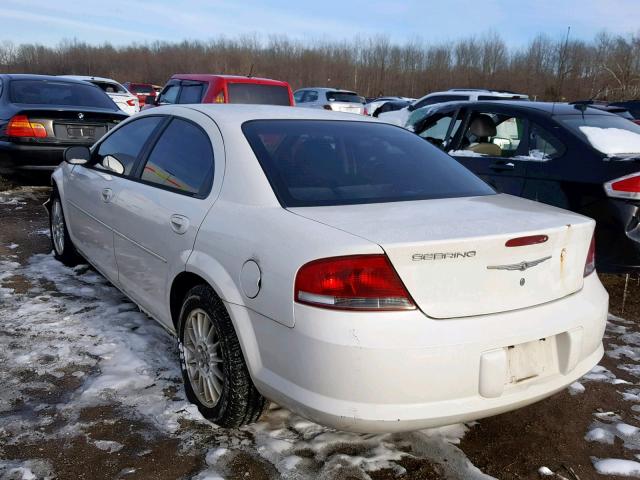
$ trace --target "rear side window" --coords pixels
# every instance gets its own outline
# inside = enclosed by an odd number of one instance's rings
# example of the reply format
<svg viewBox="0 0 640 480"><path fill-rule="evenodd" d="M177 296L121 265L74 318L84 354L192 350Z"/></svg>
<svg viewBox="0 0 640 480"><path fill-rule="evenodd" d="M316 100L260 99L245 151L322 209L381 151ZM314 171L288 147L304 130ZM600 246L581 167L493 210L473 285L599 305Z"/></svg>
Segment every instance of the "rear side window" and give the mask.
<svg viewBox="0 0 640 480"><path fill-rule="evenodd" d="M145 117L128 123L124 125L109 136L99 146L94 161L96 168L107 170L124 175L130 175L143 147L155 129L162 122L162 117L152 116L154 117Z"/></svg>
<svg viewBox="0 0 640 480"><path fill-rule="evenodd" d="M183 84L181 89L179 98L177 103L184 104L190 104L201 103L204 91L204 84L200 83L192 83L190 84Z"/></svg>
<svg viewBox="0 0 640 480"><path fill-rule="evenodd" d="M352 92L327 92L326 95L327 100L331 102L335 101L336 102L359 103L364 103L364 99L356 94Z"/></svg>
<svg viewBox="0 0 640 480"><path fill-rule="evenodd" d="M117 108L111 99L103 92L98 88L90 84L84 83L69 83L60 81L38 80L12 80L10 84L10 102L19 104L50 105L104 108L113 110Z"/></svg>
<svg viewBox="0 0 640 480"><path fill-rule="evenodd" d="M255 104L278 105L286 106L290 105L289 91L287 87L276 85L268 85L245 83L229 83L227 86L229 96L228 103L243 104Z"/></svg>
<svg viewBox="0 0 640 480"><path fill-rule="evenodd" d="M244 123L242 129L283 207L292 207L392 202L454 197L488 195L495 193L491 188L452 158L416 135L396 126L366 122L297 120L259 120Z"/></svg>
<svg viewBox="0 0 640 480"><path fill-rule="evenodd" d="M214 168L214 160L212 148L209 138L200 128L185 120L174 118L162 134L151 152L145 165L141 176L142 180L168 188L191 194L205 196L208 192L212 183Z"/></svg>

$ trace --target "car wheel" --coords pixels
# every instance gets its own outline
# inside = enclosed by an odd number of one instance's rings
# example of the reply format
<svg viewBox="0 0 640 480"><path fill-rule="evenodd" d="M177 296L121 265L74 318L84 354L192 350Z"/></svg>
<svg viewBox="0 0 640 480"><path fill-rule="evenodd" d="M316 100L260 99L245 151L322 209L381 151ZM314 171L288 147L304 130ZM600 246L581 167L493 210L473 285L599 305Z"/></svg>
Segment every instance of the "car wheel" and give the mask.
<svg viewBox="0 0 640 480"><path fill-rule="evenodd" d="M180 313L179 330L179 345L181 366L187 398L196 405L204 417L223 427L234 428L256 421L264 411L267 401L256 389L250 377L233 324L224 305L210 287L203 285L192 288L187 294Z"/></svg>
<svg viewBox="0 0 640 480"><path fill-rule="evenodd" d="M80 262L80 258L73 244L69 235L62 205L59 195L54 188L51 198L51 203L49 219L50 219L50 235L55 258L68 266L75 266Z"/></svg>

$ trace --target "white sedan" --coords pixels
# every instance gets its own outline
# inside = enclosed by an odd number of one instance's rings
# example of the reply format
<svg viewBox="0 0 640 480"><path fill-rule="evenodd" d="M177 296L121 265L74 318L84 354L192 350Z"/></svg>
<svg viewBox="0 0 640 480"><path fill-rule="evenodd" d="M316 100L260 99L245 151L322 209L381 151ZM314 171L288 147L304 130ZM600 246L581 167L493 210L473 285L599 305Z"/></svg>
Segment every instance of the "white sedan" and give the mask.
<svg viewBox="0 0 640 480"><path fill-rule="evenodd" d="M83 257L178 339L187 396L208 419L228 428L255 421L264 411L265 397L317 422L345 430L368 432L413 430L482 418L529 404L561 390L590 370L600 359L609 298L594 271L593 220L563 210L495 192L449 156L408 131L367 117L288 107L225 105L163 106L127 119L91 148L71 147L65 153L66 160L53 175L53 193L49 204L54 255L69 266Z"/></svg>
<svg viewBox="0 0 640 480"><path fill-rule="evenodd" d="M89 76L65 75L61 75L64 77L88 82L97 86L103 90L121 110L130 115L132 115L140 111L140 107L138 97L129 91L122 85L116 81L108 78Z"/></svg>

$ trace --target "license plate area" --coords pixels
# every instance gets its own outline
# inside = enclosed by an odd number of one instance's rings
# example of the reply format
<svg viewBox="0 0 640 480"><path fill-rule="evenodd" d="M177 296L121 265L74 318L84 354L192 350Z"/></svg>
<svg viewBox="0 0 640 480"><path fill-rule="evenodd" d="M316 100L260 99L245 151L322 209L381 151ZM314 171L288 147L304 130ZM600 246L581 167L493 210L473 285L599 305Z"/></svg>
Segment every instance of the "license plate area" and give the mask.
<svg viewBox="0 0 640 480"><path fill-rule="evenodd" d="M506 349L507 361L505 384L510 385L516 384L554 373L558 371L557 350L555 337L551 337L507 347Z"/></svg>

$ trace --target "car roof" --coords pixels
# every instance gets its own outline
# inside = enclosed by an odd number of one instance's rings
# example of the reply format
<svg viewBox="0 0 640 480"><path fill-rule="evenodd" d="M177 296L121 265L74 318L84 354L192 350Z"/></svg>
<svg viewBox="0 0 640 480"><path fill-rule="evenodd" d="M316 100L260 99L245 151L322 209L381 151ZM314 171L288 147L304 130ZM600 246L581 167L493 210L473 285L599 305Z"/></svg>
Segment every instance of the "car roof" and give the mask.
<svg viewBox="0 0 640 480"><path fill-rule="evenodd" d="M356 92L349 90L337 88L321 87L304 87L297 90L296 91L296 92L302 90L315 90L322 91L335 92L350 93L357 94Z"/></svg>
<svg viewBox="0 0 640 480"><path fill-rule="evenodd" d="M93 76L73 75L61 75L58 77L64 78L68 78L85 81L93 81L108 82L112 82L118 84L119 84L119 82L113 79L108 78L104 77Z"/></svg>
<svg viewBox="0 0 640 480"><path fill-rule="evenodd" d="M367 116L331 111L321 109L297 108L288 106L233 104L189 104L187 105L176 105L162 106L141 112L135 116L146 114L160 114L164 109L169 114L177 109L186 109L198 111L208 116L221 126L232 127L253 120L284 120L288 119L299 120L326 120L359 121L378 123L385 123Z"/></svg>
<svg viewBox="0 0 640 480"><path fill-rule="evenodd" d="M489 101L456 101L446 102L446 106L456 105L463 106L486 107L490 107L498 105L511 108L532 110L551 115L578 115L583 113L582 110L573 105L567 103L551 102L539 102L512 100L493 100ZM603 110L586 105L586 111L590 114L601 114L605 115L610 114ZM444 104L436 104L424 107L422 108L430 108L439 109L440 105L444 106Z"/></svg>
<svg viewBox="0 0 640 480"><path fill-rule="evenodd" d="M86 81L73 78L60 76L50 75L26 74L0 74L0 78L7 80L31 80L54 81L63 81L71 83L76 83L84 85L88 85Z"/></svg>
<svg viewBox="0 0 640 480"><path fill-rule="evenodd" d="M174 74L170 79L202 81L207 82L211 80L219 79L241 83L254 83L270 85L288 86L288 83L284 81L258 77L254 77L235 75L213 74Z"/></svg>

